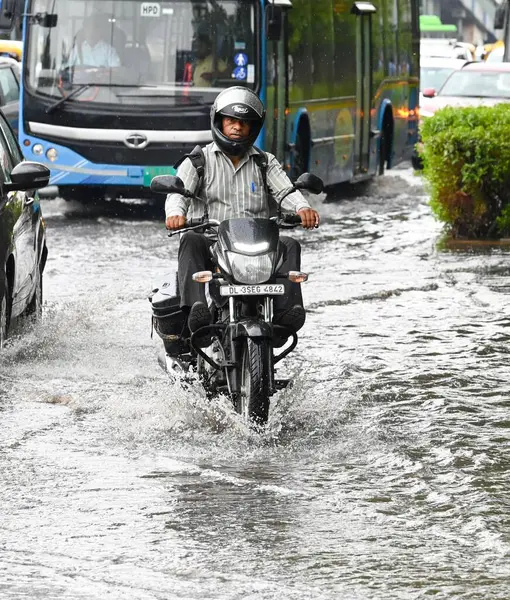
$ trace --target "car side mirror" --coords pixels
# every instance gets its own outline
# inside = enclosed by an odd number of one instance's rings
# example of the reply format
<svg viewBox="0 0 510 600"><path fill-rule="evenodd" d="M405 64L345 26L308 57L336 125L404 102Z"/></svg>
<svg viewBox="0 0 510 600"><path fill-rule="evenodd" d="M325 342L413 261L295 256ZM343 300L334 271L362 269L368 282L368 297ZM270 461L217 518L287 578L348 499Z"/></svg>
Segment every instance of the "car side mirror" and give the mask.
<svg viewBox="0 0 510 600"><path fill-rule="evenodd" d="M44 165L36 162L24 161L14 167L10 174L10 183L5 184L8 191L24 191L44 188L48 185L50 177L50 170Z"/></svg>
<svg viewBox="0 0 510 600"><path fill-rule="evenodd" d="M153 178L151 182L150 189L153 193L165 194L176 193L188 197L192 195L189 191L185 189L183 181L177 176L161 175Z"/></svg>
<svg viewBox="0 0 510 600"><path fill-rule="evenodd" d="M323 192L324 188L324 184L322 180L314 174L308 173L303 173L296 181L294 184L294 188L301 190L306 190L314 194L319 194Z"/></svg>
<svg viewBox="0 0 510 600"><path fill-rule="evenodd" d="M423 96L427 98L434 98L437 94L435 89L433 88L425 88L423 91Z"/></svg>

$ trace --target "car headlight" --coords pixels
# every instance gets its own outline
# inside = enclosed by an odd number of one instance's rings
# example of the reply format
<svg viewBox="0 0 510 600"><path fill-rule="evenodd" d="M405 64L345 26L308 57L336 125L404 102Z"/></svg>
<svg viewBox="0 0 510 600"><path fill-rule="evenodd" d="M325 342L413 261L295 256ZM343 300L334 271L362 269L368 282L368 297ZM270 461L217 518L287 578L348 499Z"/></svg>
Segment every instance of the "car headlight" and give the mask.
<svg viewBox="0 0 510 600"><path fill-rule="evenodd" d="M43 144L34 144L32 148L32 152L36 155L39 156L43 154L44 153L44 149L42 145Z"/></svg>
<svg viewBox="0 0 510 600"><path fill-rule="evenodd" d="M52 162L54 162L56 161L58 157L58 153L56 149L54 148L50 148L46 153L46 158Z"/></svg>
<svg viewBox="0 0 510 600"><path fill-rule="evenodd" d="M258 284L266 282L271 278L273 271L274 254L273 252L255 256L247 256L231 252L227 252L228 259L231 267L231 273L235 281L246 284Z"/></svg>

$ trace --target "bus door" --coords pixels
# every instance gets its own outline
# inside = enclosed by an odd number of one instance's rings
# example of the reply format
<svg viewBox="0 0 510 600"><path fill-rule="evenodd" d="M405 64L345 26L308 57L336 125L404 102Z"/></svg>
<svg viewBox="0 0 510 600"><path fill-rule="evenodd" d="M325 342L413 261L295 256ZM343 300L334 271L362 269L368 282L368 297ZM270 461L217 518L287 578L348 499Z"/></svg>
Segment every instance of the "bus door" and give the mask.
<svg viewBox="0 0 510 600"><path fill-rule="evenodd" d="M376 10L375 6L369 2L360 1L354 3L350 12L357 16L356 33L356 62L357 66L356 105L356 114L355 123L356 127L355 148L354 175L362 175L368 173L371 147L376 141L371 134L372 77L372 67L371 16Z"/></svg>

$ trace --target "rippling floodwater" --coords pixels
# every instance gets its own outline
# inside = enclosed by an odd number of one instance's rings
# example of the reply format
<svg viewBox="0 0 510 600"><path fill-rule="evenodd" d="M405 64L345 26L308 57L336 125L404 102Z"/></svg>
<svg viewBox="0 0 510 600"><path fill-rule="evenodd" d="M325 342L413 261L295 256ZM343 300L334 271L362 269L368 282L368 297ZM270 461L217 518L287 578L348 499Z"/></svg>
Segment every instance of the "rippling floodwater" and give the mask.
<svg viewBox="0 0 510 600"><path fill-rule="evenodd" d="M509 317L510 267L504 248L437 251L440 228L431 215L420 179L403 169L376 181L360 197L320 204L324 225L314 233L298 232L311 282L303 289L310 312L297 350L283 368L296 378L296 385L276 398L265 435L249 433L226 402L207 403L198 387L189 393L171 385L157 364L159 342L150 338L150 308L146 297L153 281L167 270L178 244L167 239L157 211L147 217L135 207L101 212L55 201L44 203L50 253L44 280L45 323L0 354L0 487L2 495L0 530L0 597L8 599L292 599L392 599L423 598L508 599L510 595L510 417Z"/></svg>

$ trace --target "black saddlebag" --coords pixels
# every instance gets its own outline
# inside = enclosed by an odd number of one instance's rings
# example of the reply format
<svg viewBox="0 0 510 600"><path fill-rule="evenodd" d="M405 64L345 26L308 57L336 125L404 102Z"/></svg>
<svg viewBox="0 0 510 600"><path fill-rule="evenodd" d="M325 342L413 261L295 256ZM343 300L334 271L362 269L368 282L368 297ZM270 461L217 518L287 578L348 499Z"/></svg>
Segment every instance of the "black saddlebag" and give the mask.
<svg viewBox="0 0 510 600"><path fill-rule="evenodd" d="M160 284L156 286L149 297L152 307L152 321L154 330L163 341L166 353L172 356L176 356L189 352L189 347L185 339L189 336L186 315L180 310L180 297L178 287L177 274L173 272L166 275Z"/></svg>

